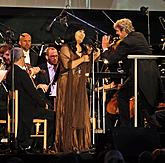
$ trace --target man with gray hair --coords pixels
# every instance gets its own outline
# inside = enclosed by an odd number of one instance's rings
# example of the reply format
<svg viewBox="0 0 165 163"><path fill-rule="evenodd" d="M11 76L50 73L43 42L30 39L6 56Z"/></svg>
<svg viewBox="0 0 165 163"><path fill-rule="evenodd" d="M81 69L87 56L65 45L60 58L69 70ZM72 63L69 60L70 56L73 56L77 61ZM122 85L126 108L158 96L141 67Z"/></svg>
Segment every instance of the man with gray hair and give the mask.
<svg viewBox="0 0 165 163"><path fill-rule="evenodd" d="M51 146L54 142L54 133L53 135L54 129L54 125L53 127L54 121L54 111L46 109L45 110L46 104L46 103L42 96L41 96L37 90L37 87L35 87L34 83L30 77L30 76L23 68L25 65L25 57L22 49L20 48L13 48L12 51L12 55L14 55L14 89L19 91L18 92L18 138L17 136L19 146L21 150L25 151L31 147L31 142L30 138L33 122L33 118L40 118L45 119L45 117L48 121L48 146ZM12 80L12 71L10 70L7 76L7 86L9 90L12 90L12 84L11 86ZM42 88L45 91L47 91L48 87L49 86L42 84L44 85L38 87Z"/></svg>
<svg viewBox="0 0 165 163"><path fill-rule="evenodd" d="M124 83L117 93L117 98L120 116L120 127L130 127L132 125L129 110L129 102L134 94L134 74L133 61L127 58L128 55L152 55L152 50L148 44L146 39L142 33L136 32L134 28L131 20L126 18L118 20L114 23L114 28L116 32L120 39L120 42L114 51L109 45L109 36L103 36L102 41L102 47L103 49L102 58L106 58L109 62L111 68L112 66L122 60L123 65L123 69L127 75L127 77ZM138 93L139 97L138 102L139 107L138 120L138 126L144 126L143 120L146 118L149 127L160 127L159 123L156 121L155 112L156 107L162 98L163 94L162 93L161 80L159 71L155 60L148 60L138 60Z"/></svg>

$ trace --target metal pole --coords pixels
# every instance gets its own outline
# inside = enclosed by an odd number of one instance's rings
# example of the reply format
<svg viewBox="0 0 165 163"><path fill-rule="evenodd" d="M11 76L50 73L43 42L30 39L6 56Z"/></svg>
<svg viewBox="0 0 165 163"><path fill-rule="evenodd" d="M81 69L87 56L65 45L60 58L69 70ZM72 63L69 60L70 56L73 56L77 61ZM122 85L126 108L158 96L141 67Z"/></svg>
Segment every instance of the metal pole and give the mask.
<svg viewBox="0 0 165 163"><path fill-rule="evenodd" d="M97 123L99 130L101 126L100 125L100 121L101 123L100 118L100 96L99 87L100 85L99 80L98 78L97 87L97 91L98 89L97 94L97 99L98 97L97 106L98 104L97 109L98 107L97 112L97 118L98 116L97 120Z"/></svg>
<svg viewBox="0 0 165 163"><path fill-rule="evenodd" d="M134 83L134 87L135 93L134 91L135 101L135 110L134 123L134 127L137 127L137 117L138 119L137 114L137 67L138 69L137 63L138 59L152 59L165 58L165 56L153 55L128 55L128 57L126 58L130 59L134 59L134 78L135 76Z"/></svg>
<svg viewBox="0 0 165 163"><path fill-rule="evenodd" d="M135 107L135 114L134 127L137 127L137 58L135 58L134 61L134 89L135 93L134 91L135 97L135 105L134 103Z"/></svg>
<svg viewBox="0 0 165 163"><path fill-rule="evenodd" d="M15 130L15 125L14 127L15 120L14 122L15 116L15 97L14 99L15 95L15 91L14 93L15 89L14 85L15 87L14 79L14 47L13 45L12 56L12 89L11 87L12 91L12 122L11 133L13 134Z"/></svg>
<svg viewBox="0 0 165 163"><path fill-rule="evenodd" d="M65 5L67 8L71 8L72 4L71 0L65 0Z"/></svg>
<svg viewBox="0 0 165 163"><path fill-rule="evenodd" d="M150 21L149 10L147 11L147 15L148 27L148 42L150 46L150 41L151 43L150 38Z"/></svg>
<svg viewBox="0 0 165 163"><path fill-rule="evenodd" d="M89 9L91 8L90 3L91 5L91 1L90 0L86 0L86 8Z"/></svg>
<svg viewBox="0 0 165 163"><path fill-rule="evenodd" d="M93 123L92 128L92 132L93 130L92 137L92 142L94 146L95 144L95 126L96 128L95 123L95 83L94 68L94 55L92 58L92 87L93 97L92 95L93 99L93 106L92 104L93 108L93 113L92 111L93 119L92 117L93 122L92 125Z"/></svg>
<svg viewBox="0 0 165 163"><path fill-rule="evenodd" d="M105 133L105 107L106 95L104 87L104 79L105 81L104 77L102 81L103 85L103 133Z"/></svg>
<svg viewBox="0 0 165 163"><path fill-rule="evenodd" d="M106 35L107 35L107 33L93 25L87 22L82 19L81 19L78 17L66 11L67 14L71 16L85 24L98 31Z"/></svg>

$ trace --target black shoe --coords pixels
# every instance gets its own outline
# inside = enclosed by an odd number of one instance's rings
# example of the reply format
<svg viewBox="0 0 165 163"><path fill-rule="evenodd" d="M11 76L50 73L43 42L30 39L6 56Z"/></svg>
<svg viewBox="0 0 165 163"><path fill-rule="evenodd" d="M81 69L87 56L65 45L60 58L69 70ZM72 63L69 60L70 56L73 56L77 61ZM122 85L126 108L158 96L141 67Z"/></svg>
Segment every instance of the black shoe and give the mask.
<svg viewBox="0 0 165 163"><path fill-rule="evenodd" d="M26 146L28 147L19 145L18 148L19 153L24 154L34 154L35 153L33 149L32 150L31 146Z"/></svg>

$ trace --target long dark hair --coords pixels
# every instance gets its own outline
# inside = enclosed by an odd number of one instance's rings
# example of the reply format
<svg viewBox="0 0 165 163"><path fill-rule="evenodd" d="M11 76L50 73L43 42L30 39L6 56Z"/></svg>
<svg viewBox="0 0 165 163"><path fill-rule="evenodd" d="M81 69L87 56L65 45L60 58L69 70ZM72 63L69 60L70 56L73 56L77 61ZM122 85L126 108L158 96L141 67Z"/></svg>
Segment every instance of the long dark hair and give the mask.
<svg viewBox="0 0 165 163"><path fill-rule="evenodd" d="M65 32L64 37L64 43L67 43L73 52L75 53L77 50L76 46L75 33L80 30L84 30L85 32L85 27L84 29L83 25L77 23L73 23L69 25ZM80 45L82 48L82 53L86 53L87 49L84 45L83 41Z"/></svg>

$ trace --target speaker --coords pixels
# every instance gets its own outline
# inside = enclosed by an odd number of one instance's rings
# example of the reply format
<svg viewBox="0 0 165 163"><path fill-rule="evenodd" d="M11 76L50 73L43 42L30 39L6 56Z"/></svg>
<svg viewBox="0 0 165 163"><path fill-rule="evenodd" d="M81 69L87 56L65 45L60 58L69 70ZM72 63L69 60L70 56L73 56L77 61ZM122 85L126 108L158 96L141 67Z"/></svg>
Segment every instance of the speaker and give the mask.
<svg viewBox="0 0 165 163"><path fill-rule="evenodd" d="M149 151L151 152L157 148L161 147L160 146L160 138L159 134L156 129L146 128L114 128L112 135L113 135L113 143L116 149L120 151L125 157L135 157L137 158L141 152L145 151Z"/></svg>

